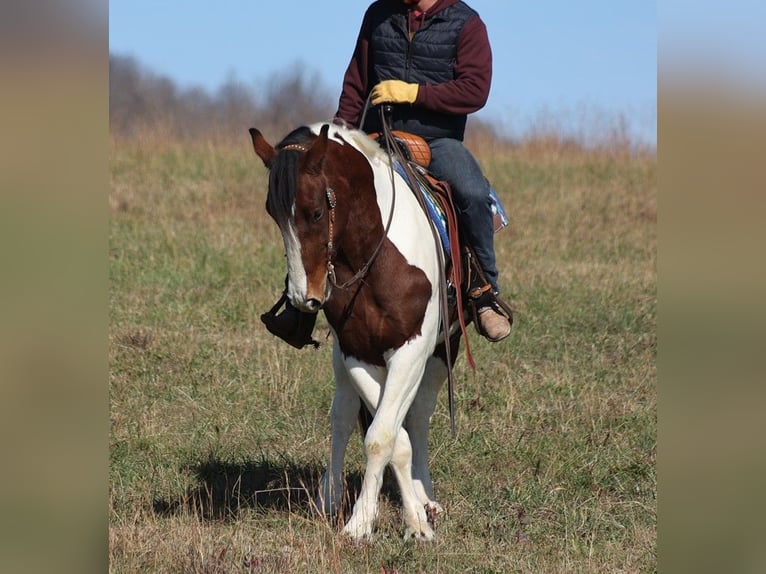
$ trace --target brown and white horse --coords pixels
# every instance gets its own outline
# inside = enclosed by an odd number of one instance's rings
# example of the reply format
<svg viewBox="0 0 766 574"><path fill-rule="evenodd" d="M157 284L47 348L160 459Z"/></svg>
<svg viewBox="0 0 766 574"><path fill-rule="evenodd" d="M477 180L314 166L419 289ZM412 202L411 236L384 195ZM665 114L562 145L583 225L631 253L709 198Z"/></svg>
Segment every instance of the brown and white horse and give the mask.
<svg viewBox="0 0 766 574"><path fill-rule="evenodd" d="M343 531L354 540L370 538L378 512L378 501L385 467L390 463L401 490L405 538L429 540L435 535L427 517L442 508L436 503L428 466L428 441L429 425L439 390L447 376L439 309L440 259L428 219L403 179L391 169L389 155L363 132L335 125L319 124L294 130L273 148L255 128L250 130L255 151L270 171L266 210L279 226L287 257L288 280L287 294L292 305L303 312L324 311L334 335L333 363L336 386L331 412L331 449L328 466L321 480L317 506L328 515L337 511L342 501L344 456L362 402L374 416L363 441L367 460L361 491ZM459 337L453 329L452 346L454 356Z"/></svg>

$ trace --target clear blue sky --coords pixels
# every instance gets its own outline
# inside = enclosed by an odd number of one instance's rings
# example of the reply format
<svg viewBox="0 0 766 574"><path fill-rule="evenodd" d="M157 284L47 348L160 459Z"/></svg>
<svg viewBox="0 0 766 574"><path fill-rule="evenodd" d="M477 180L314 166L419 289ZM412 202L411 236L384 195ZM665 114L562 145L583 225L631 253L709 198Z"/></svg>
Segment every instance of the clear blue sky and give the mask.
<svg viewBox="0 0 766 574"><path fill-rule="evenodd" d="M494 72L489 104L478 114L518 134L541 116L559 117L569 123L594 126L599 120L624 115L632 132L642 141L656 144L657 36L657 6L655 0L467 0L486 22L493 50ZM169 76L184 87L201 86L213 92L230 77L253 84L299 62L320 75L323 84L332 94L338 93L368 1L330 0L231 0L219 2L196 0L111 0L109 22L110 52L134 57L151 71Z"/></svg>

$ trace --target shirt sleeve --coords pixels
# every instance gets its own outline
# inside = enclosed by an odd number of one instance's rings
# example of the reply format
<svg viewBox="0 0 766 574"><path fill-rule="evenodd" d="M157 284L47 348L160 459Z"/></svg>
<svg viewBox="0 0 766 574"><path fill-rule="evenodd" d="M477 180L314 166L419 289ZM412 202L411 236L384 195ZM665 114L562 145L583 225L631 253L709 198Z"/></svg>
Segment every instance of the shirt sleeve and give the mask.
<svg viewBox="0 0 766 574"><path fill-rule="evenodd" d="M454 80L439 84L421 84L414 105L442 113L469 114L481 109L486 104L490 91L492 72L492 55L485 23L476 15L464 25L458 40Z"/></svg>
<svg viewBox="0 0 766 574"><path fill-rule="evenodd" d="M338 108L335 117L341 119L351 126L357 127L362 114L369 90L368 82L369 42L370 36L369 9L363 20L352 57L344 75L343 83Z"/></svg>

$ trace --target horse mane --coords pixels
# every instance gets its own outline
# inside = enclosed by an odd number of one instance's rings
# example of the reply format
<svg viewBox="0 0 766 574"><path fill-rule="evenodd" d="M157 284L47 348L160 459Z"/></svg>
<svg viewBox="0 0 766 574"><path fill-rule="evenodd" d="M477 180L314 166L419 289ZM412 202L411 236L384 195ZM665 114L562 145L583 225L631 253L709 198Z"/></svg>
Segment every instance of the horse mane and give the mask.
<svg viewBox="0 0 766 574"><path fill-rule="evenodd" d="M278 152L270 169L270 177L269 192L267 196L267 209L279 222L287 219L291 214L295 199L296 177L300 163L301 153L297 150L284 148L293 145L309 147L326 121L309 126L302 126L289 133L275 148ZM390 157L380 145L363 131L331 123L330 138L343 145L347 144L352 146L365 156L371 163L386 163L390 161Z"/></svg>
<svg viewBox="0 0 766 574"><path fill-rule="evenodd" d="M335 135L341 139L341 141L345 141L349 143L359 151L369 160L375 162L388 162L390 158L387 152L372 138L365 132L361 130L338 126L335 126L330 135Z"/></svg>
<svg viewBox="0 0 766 574"><path fill-rule="evenodd" d="M296 179L301 157L299 150L283 150L286 146L293 145L309 146L315 135L308 127L304 126L291 131L276 147L277 152L270 170L270 181L266 204L267 210L278 221L284 221L290 216L295 199Z"/></svg>

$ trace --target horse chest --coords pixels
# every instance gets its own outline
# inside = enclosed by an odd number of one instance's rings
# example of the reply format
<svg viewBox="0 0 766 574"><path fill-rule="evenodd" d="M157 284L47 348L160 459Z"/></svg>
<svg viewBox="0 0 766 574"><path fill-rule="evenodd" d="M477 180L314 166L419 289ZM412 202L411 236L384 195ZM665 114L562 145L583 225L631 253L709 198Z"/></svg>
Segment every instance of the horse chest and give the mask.
<svg viewBox="0 0 766 574"><path fill-rule="evenodd" d="M325 309L328 321L333 328L344 355L351 356L368 363L381 366L385 364L384 355L388 350L397 349L413 338L421 334L426 310L431 294L430 284L423 273L413 273L409 280L402 281L402 276L389 282L384 289L374 290L365 285L342 294L334 294Z"/></svg>

